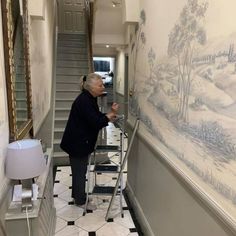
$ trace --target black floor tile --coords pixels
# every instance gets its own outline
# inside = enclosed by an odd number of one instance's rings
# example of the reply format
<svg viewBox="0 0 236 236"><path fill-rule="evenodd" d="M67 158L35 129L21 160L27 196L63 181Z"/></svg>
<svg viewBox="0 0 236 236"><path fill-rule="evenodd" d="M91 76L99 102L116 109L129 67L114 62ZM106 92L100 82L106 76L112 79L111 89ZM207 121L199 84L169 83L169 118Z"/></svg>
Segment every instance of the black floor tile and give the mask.
<svg viewBox="0 0 236 236"><path fill-rule="evenodd" d="M137 229L135 228L129 228L130 232L137 232Z"/></svg>
<svg viewBox="0 0 236 236"><path fill-rule="evenodd" d="M96 236L96 232L88 232L88 236Z"/></svg>
<svg viewBox="0 0 236 236"><path fill-rule="evenodd" d="M69 221L68 220L67 225L74 225L76 223L73 221Z"/></svg>

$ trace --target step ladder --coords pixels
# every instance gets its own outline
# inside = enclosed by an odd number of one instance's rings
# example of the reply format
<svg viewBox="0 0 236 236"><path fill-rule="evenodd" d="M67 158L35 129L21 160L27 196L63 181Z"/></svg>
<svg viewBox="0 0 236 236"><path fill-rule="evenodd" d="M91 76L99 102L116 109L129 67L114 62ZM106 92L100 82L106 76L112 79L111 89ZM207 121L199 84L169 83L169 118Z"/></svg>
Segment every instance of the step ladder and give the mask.
<svg viewBox="0 0 236 236"><path fill-rule="evenodd" d="M105 218L108 222L110 212L114 203L115 196L119 195L120 199L120 209L121 217L124 217L122 201L123 201L123 188L124 190L123 175L124 169L126 165L127 159L129 155L135 135L136 134L139 122L139 119L136 120L135 125L134 131L131 138L126 154L124 156L124 139L125 135L124 128L124 116L121 116L114 125L117 126L121 129L120 138L120 146L112 145L98 145L94 153L93 154L96 161L96 153L103 152L114 152L115 154L119 153L119 161L120 162L116 163L112 161L113 154L110 158L111 164L96 163L94 160L94 166L93 170L91 170L91 163L92 155L89 159L87 176L88 176L87 186L87 190L86 205L87 207L88 201L88 195L89 195L91 172L94 177L94 186L91 195L100 195L111 196L111 198ZM115 173L118 175L115 186L105 186L97 184L97 173ZM83 215L85 215L87 212L85 207Z"/></svg>

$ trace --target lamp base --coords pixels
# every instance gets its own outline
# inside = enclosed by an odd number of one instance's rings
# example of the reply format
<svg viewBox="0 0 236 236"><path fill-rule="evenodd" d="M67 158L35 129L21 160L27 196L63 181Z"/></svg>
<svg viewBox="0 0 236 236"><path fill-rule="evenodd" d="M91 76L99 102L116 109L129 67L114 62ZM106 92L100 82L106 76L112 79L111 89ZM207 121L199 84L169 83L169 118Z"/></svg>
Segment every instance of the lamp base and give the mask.
<svg viewBox="0 0 236 236"><path fill-rule="evenodd" d="M22 186L22 206L21 208L22 212L28 212L33 210L32 195L33 197L32 184L32 179L24 179L26 180L21 180Z"/></svg>

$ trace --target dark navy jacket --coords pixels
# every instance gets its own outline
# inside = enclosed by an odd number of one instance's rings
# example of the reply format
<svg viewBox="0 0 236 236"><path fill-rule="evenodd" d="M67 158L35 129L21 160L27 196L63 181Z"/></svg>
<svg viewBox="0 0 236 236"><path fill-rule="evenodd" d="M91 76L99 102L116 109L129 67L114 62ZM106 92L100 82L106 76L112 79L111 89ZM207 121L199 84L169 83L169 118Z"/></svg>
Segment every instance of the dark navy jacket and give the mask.
<svg viewBox="0 0 236 236"><path fill-rule="evenodd" d="M66 153L73 157L82 157L87 155L93 152L95 147L96 141L98 136L99 130L108 125L109 121L105 114L100 112L97 103L97 98L94 98L87 90L83 90L83 91L75 100L72 105L69 117L62 139L60 146Z"/></svg>

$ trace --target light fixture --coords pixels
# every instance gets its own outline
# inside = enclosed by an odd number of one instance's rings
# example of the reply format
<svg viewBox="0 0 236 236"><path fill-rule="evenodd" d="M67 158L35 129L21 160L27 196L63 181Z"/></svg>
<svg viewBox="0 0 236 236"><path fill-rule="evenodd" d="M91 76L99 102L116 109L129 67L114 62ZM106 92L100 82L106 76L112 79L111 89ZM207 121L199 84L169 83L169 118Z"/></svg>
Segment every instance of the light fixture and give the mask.
<svg viewBox="0 0 236 236"><path fill-rule="evenodd" d="M106 48L109 48L111 46L107 45L106 44Z"/></svg>
<svg viewBox="0 0 236 236"><path fill-rule="evenodd" d="M116 7L121 4L119 1L112 1L112 6L115 7Z"/></svg>
<svg viewBox="0 0 236 236"><path fill-rule="evenodd" d="M22 211L31 211L33 208L32 198L33 194L32 189L33 178L38 176L43 173L46 167L46 161L44 157L42 147L40 141L35 139L23 139L10 143L7 148L7 152L5 166L5 173L8 178L16 180L21 180L22 186Z"/></svg>

